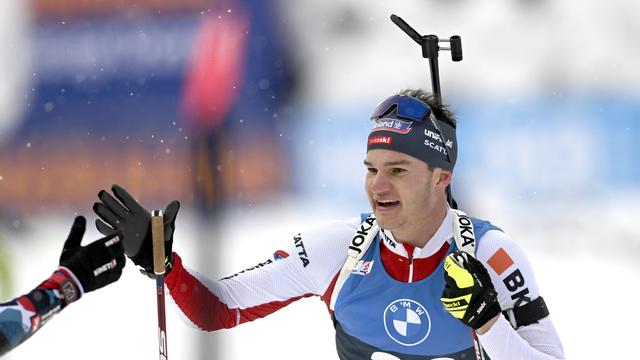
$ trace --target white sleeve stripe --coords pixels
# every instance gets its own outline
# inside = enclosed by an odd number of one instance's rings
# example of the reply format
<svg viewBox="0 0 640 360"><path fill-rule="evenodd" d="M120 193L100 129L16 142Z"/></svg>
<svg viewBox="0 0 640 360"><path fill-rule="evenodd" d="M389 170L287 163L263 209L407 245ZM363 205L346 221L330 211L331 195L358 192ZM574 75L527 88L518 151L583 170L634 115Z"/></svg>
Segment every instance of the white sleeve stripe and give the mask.
<svg viewBox="0 0 640 360"><path fill-rule="evenodd" d="M276 283L270 282L267 270L257 269L247 272L233 278L220 281L214 281L195 271L185 266L185 270L199 281L206 289L217 297L219 301L231 309L237 309L237 320L239 325L241 315L240 311L260 306L268 303L277 302L284 302L300 296L300 292L295 288L284 286L280 286ZM270 266L283 266L288 261L292 262L296 259L283 259L269 265ZM271 284L274 286L266 286L265 290L261 291L257 284ZM276 294L273 290L275 289L281 290Z"/></svg>

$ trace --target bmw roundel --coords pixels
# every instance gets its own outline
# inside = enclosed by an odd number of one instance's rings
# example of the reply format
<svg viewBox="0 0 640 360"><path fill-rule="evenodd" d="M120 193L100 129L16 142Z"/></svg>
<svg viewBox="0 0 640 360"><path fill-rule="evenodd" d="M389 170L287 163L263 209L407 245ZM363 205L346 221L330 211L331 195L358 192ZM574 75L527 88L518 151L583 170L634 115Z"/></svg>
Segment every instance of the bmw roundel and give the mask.
<svg viewBox="0 0 640 360"><path fill-rule="evenodd" d="M384 312L384 324L387 334L396 342L405 346L414 346L423 342L429 335L431 328L431 322L429 314L421 304L413 300L407 299L399 299L390 303L386 308Z"/></svg>

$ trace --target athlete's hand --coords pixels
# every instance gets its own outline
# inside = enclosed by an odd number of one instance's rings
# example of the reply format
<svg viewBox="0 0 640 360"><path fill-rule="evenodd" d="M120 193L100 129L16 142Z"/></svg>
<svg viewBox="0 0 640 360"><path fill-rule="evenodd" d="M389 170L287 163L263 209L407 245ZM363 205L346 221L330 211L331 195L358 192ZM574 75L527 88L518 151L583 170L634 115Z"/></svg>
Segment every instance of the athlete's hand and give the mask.
<svg viewBox="0 0 640 360"><path fill-rule="evenodd" d="M97 194L101 202L96 202L93 207L94 212L101 218L96 220L96 227L102 234L109 234L117 230L121 231L123 235L124 252L137 265L142 267L141 272L153 278L153 259L151 225L151 213L144 208L124 189L117 185L113 185L111 189L115 197L111 196L107 191L103 190ZM164 222L165 250L165 274L169 273L173 265L172 243L175 226L175 221L180 205L178 201L172 201L163 212Z"/></svg>
<svg viewBox="0 0 640 360"><path fill-rule="evenodd" d="M81 246L81 242L86 228L86 219L82 216L76 216L69 235L64 245L60 258L60 266L64 267L72 272L82 285L84 292L89 292L98 289L118 280L126 263L123 246L120 240L119 232L114 231L109 235L101 239L95 241L86 246Z"/></svg>
<svg viewBox="0 0 640 360"><path fill-rule="evenodd" d="M445 287L442 296L441 301L447 311L467 325L474 329L478 329L498 315L501 311L497 298L497 294L486 269L479 261L466 253L458 251L450 254L446 257L444 264Z"/></svg>

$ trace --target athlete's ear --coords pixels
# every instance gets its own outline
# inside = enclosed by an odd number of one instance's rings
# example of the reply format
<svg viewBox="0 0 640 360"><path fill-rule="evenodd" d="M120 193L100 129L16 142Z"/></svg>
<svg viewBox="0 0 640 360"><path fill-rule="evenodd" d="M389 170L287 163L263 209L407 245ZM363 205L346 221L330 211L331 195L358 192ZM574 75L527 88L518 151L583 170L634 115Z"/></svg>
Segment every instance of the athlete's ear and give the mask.
<svg viewBox="0 0 640 360"><path fill-rule="evenodd" d="M439 190L444 191L450 183L452 179L452 174L450 171L444 170L441 168L434 168L432 175L432 184L435 190Z"/></svg>

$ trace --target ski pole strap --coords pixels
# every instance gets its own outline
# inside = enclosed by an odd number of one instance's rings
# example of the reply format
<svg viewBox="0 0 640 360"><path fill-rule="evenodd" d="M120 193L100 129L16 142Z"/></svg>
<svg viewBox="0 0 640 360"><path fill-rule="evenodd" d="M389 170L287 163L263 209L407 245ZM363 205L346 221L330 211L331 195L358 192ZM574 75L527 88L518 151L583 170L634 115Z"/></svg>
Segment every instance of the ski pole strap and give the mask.
<svg viewBox="0 0 640 360"><path fill-rule="evenodd" d="M354 235L348 249L348 257L339 274L331 296L330 306L330 310L333 311L336 303L339 292L349 276L366 252L372 242L376 237L380 229L380 228L375 219L374 214L370 214L364 221Z"/></svg>
<svg viewBox="0 0 640 360"><path fill-rule="evenodd" d="M476 243L475 238L475 234L472 222L466 213L460 210L452 209L453 215L453 233L457 248L475 258Z"/></svg>
<svg viewBox="0 0 640 360"><path fill-rule="evenodd" d="M537 322L550 314L545 302L541 296L522 306L506 310L502 312L514 329L518 329L520 327L532 324Z"/></svg>

